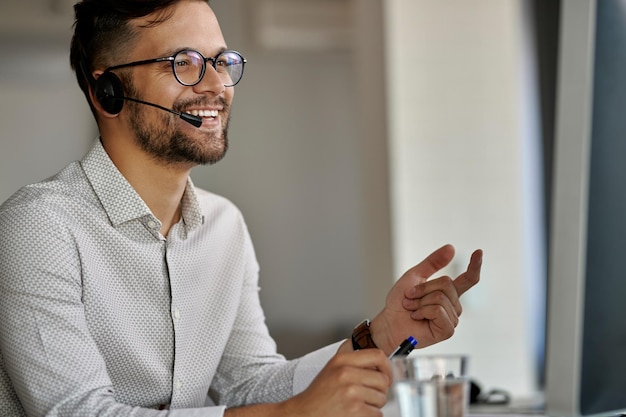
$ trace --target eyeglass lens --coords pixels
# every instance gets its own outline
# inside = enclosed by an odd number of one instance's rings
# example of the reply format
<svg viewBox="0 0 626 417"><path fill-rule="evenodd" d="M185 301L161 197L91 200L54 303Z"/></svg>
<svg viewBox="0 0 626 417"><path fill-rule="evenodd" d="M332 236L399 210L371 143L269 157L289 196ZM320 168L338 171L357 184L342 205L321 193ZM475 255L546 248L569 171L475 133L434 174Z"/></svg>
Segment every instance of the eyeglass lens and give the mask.
<svg viewBox="0 0 626 417"><path fill-rule="evenodd" d="M190 50L185 50L176 54L172 63L175 75L180 82L185 85L194 85L200 82L206 70L206 62L204 57L198 52ZM239 82L243 73L244 60L239 54L233 51L226 51L213 58L207 59L220 77L225 86L233 86Z"/></svg>

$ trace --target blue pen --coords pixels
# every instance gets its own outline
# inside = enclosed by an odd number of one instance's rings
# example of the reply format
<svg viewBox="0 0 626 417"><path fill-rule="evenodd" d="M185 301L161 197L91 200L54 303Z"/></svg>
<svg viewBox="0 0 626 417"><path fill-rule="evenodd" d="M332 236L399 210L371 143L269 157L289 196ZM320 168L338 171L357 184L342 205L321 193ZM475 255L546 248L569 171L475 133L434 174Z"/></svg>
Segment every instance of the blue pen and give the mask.
<svg viewBox="0 0 626 417"><path fill-rule="evenodd" d="M418 342L413 336L410 336L405 340L393 351L389 357L389 359L396 356L405 356L409 354L416 346Z"/></svg>

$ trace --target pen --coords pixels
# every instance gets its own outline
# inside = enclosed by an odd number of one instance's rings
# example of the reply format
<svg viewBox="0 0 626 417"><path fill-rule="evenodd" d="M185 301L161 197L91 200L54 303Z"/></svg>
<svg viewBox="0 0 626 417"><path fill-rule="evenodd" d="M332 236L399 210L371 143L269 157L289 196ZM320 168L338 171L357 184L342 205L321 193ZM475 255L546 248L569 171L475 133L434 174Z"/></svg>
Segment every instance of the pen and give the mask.
<svg viewBox="0 0 626 417"><path fill-rule="evenodd" d="M413 336L410 336L405 340L393 351L389 357L389 359L396 356L407 355L415 348L418 342Z"/></svg>

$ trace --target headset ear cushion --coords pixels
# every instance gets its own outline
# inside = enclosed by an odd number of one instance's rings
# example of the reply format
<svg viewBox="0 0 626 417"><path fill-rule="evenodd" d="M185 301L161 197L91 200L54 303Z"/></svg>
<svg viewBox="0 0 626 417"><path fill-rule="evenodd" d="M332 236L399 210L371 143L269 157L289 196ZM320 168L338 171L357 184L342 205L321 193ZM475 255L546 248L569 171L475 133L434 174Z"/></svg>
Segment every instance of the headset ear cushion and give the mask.
<svg viewBox="0 0 626 417"><path fill-rule="evenodd" d="M121 112L124 102L123 98L124 96L124 92L121 80L112 72L104 72L95 82L94 91L96 99L107 113L115 115Z"/></svg>

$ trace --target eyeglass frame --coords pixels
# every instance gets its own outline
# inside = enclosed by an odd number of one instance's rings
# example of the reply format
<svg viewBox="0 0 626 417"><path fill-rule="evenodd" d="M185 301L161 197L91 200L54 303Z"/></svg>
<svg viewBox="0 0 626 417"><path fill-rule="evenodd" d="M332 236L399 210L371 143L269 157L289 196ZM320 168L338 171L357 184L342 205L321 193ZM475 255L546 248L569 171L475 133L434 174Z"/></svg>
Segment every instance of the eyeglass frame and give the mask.
<svg viewBox="0 0 626 417"><path fill-rule="evenodd" d="M105 69L105 73L118 69L144 65L154 63L170 61L172 72L177 82L184 86L194 86L200 83L203 79L206 73L207 62L211 60L211 66L217 73L217 61L220 56L227 53L234 53L242 59L242 66L241 75L239 79L236 83L227 85L225 83L223 87L231 87L237 85L243 77L245 66L247 60L238 52L234 50L223 50L213 57L206 57L200 52L193 49L185 48L176 52L171 56L135 61L129 63L112 66ZM202 58L203 64L202 70L198 79L195 83L188 84L181 81L178 76L174 67L176 56L184 52L193 52L198 54Z"/></svg>

